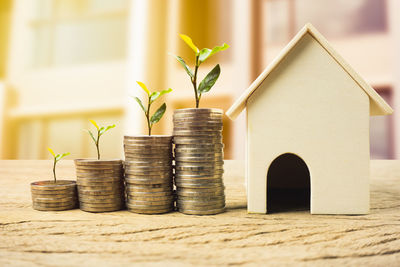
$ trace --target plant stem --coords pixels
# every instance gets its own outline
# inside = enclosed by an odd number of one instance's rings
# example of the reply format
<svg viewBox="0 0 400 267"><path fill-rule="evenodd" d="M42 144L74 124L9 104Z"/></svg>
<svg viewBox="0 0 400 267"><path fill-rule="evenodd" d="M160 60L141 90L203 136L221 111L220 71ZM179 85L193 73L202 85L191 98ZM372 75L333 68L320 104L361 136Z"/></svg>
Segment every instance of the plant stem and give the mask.
<svg viewBox="0 0 400 267"><path fill-rule="evenodd" d="M53 168L53 172L54 182L56 183L57 182L56 177L55 166L56 168L56 158L54 158Z"/></svg>
<svg viewBox="0 0 400 267"><path fill-rule="evenodd" d="M151 127L152 129L150 122L150 105L151 107L150 100L151 102L150 95L148 99L148 104L146 116L148 128L148 135L151 136Z"/></svg>
<svg viewBox="0 0 400 267"><path fill-rule="evenodd" d="M100 155L99 146L100 132L98 129L97 136L96 146L97 150L97 159L100 160Z"/></svg>
<svg viewBox="0 0 400 267"><path fill-rule="evenodd" d="M194 78L193 76L192 82L194 89L195 96L196 102L196 108L200 107L199 106L199 101L200 101L197 90L197 74L199 66L198 62L199 58L199 56L196 56L195 67Z"/></svg>

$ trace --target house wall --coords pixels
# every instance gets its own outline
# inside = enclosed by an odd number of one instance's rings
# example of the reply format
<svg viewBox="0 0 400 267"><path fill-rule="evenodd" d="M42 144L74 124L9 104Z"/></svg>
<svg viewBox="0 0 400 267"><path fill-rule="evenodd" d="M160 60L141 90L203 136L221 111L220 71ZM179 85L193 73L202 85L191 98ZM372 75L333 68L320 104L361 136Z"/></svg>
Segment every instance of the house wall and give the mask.
<svg viewBox="0 0 400 267"><path fill-rule="evenodd" d="M266 183L268 167L275 158L284 153L295 153L305 161L310 171L311 181L311 213L322 214L360 214L367 213L369 209L369 98L355 82L308 33L267 78L261 86L247 101L248 131L247 135L248 149L247 153L248 211L252 213L266 213Z"/></svg>

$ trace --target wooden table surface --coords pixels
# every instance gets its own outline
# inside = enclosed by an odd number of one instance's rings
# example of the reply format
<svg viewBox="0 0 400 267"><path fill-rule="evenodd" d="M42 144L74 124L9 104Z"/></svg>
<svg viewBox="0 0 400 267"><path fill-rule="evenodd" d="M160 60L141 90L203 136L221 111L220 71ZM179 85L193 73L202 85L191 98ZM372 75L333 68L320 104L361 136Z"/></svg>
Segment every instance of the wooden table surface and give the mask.
<svg viewBox="0 0 400 267"><path fill-rule="evenodd" d="M227 205L227 212L213 216L194 216L184 215L177 212L161 215L140 215L125 211L97 214L74 210L58 212L39 212L31 208L30 182L51 178L51 161L0 161L0 266L91 266L172 265L176 266L197 265L248 265L295 266L309 265L334 266L340 265L365 266L400 266L400 161L371 161L371 214L363 216L333 216L311 215L305 211L291 212L262 215L247 214L246 209L243 162L233 161L226 161L225 168L226 172L225 177ZM74 179L73 161L60 161L58 177Z"/></svg>

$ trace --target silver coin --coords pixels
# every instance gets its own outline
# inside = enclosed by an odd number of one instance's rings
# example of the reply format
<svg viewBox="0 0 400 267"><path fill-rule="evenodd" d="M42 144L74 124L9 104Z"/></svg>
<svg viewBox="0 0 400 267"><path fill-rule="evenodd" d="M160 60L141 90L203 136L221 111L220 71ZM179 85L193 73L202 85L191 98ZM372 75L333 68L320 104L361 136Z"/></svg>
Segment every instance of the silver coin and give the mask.
<svg viewBox="0 0 400 267"><path fill-rule="evenodd" d="M51 191L70 190L74 190L76 187L76 183L75 181L65 180L57 180L56 182L49 180L47 181L40 181L31 183L31 189L35 190L46 191Z"/></svg>
<svg viewBox="0 0 400 267"><path fill-rule="evenodd" d="M103 199L105 198L100 199L90 198L83 198L79 199L80 203L90 204L97 205L103 204L110 205L121 205L121 203L125 201L125 199L121 197L114 197L116 198Z"/></svg>
<svg viewBox="0 0 400 267"><path fill-rule="evenodd" d="M152 192L138 192L127 190L126 193L128 197L162 197L171 196L173 195L173 191L172 190L168 191Z"/></svg>
<svg viewBox="0 0 400 267"><path fill-rule="evenodd" d="M182 200L178 198L177 202L177 206L179 207L193 209L200 210L213 209L218 208L225 207L225 200L204 201L192 201Z"/></svg>
<svg viewBox="0 0 400 267"><path fill-rule="evenodd" d="M196 189L210 189L215 187L219 187L223 186L223 183L218 183L220 184L214 183L213 184L209 183L202 184L196 183L182 183L176 182L176 185L178 189L183 189L181 188L189 189L187 188Z"/></svg>
<svg viewBox="0 0 400 267"><path fill-rule="evenodd" d="M189 203L194 202L192 203L201 202L206 202L221 201L225 201L225 195L223 194L217 194L219 195L209 196L186 196L178 195L178 200L180 201L184 201L185 203Z"/></svg>
<svg viewBox="0 0 400 267"><path fill-rule="evenodd" d="M139 135L137 136L124 136L124 140L141 140L147 142L170 142L172 137L173 136L163 135L164 136L158 135L154 135L150 136L146 135L139 136Z"/></svg>
<svg viewBox="0 0 400 267"><path fill-rule="evenodd" d="M118 185L112 186L94 186L78 185L78 192L84 190L89 191L87 190L96 191L100 190L107 191L118 191L123 189L123 186L119 184Z"/></svg>
<svg viewBox="0 0 400 267"><path fill-rule="evenodd" d="M185 209L181 208L177 210L179 210L179 212L190 215L214 215L222 213L225 211L225 207L222 208L221 208L210 210L203 211L201 210L195 210Z"/></svg>
<svg viewBox="0 0 400 267"><path fill-rule="evenodd" d="M159 192L172 192L172 182L171 184L165 185L164 185L161 187L151 187L154 186L160 186L160 184L148 185L143 186L141 185L131 184L127 184L126 187L126 191L128 192L141 194L139 193L148 194Z"/></svg>
<svg viewBox="0 0 400 267"><path fill-rule="evenodd" d="M175 181L176 185L191 184L205 185L210 184L223 184L223 183L222 179L186 179L176 178Z"/></svg>
<svg viewBox="0 0 400 267"><path fill-rule="evenodd" d="M102 207L93 207L93 206L82 203L80 203L80 209L84 211L97 213L100 212L109 212L121 210L123 207L123 205L118 206Z"/></svg>
<svg viewBox="0 0 400 267"><path fill-rule="evenodd" d="M136 198L130 197L128 197L129 203L135 205L152 206L158 205L163 205L172 204L174 200L172 199L174 198L162 200L140 200Z"/></svg>
<svg viewBox="0 0 400 267"><path fill-rule="evenodd" d="M222 151L224 147L224 144L220 143L216 143L214 144L175 144L175 148L174 151L177 152L186 152L184 151L193 152L199 151L204 152L208 152L206 151L212 152L216 151L217 152Z"/></svg>
<svg viewBox="0 0 400 267"><path fill-rule="evenodd" d="M129 196L128 197L129 200L146 201L165 201L174 200L175 195L157 196L151 196L135 195L133 194Z"/></svg>
<svg viewBox="0 0 400 267"><path fill-rule="evenodd" d="M218 190L217 190L214 192L201 192L182 190L177 190L177 196L178 198L183 197L200 197L198 198L205 197L209 197L224 196L224 191Z"/></svg>
<svg viewBox="0 0 400 267"><path fill-rule="evenodd" d="M128 202L126 204L127 208L141 210L155 210L166 209L172 207L173 207L173 203L168 203L161 205L145 205Z"/></svg>
<svg viewBox="0 0 400 267"><path fill-rule="evenodd" d="M223 192L225 188L226 187L222 184L218 185L220 186L214 186L207 188L186 188L178 187L176 191L177 193L177 194L182 192L185 193L192 193L190 192L197 193L212 193Z"/></svg>
<svg viewBox="0 0 400 267"><path fill-rule="evenodd" d="M42 203L69 203L73 202L77 200L77 196L73 196L65 197L67 196L57 198L51 197L44 197L38 196L40 197L34 196L32 196L32 198L33 202Z"/></svg>
<svg viewBox="0 0 400 267"><path fill-rule="evenodd" d="M93 187L121 187L123 186L123 182L122 180L117 182L96 182L98 183L90 182L85 182L84 180L82 181L78 181L78 186Z"/></svg>
<svg viewBox="0 0 400 267"><path fill-rule="evenodd" d="M76 205L77 201L75 199L74 201L64 202L38 202L34 201L33 204L35 206L39 206L43 208L65 207L69 207L75 205Z"/></svg>
<svg viewBox="0 0 400 267"><path fill-rule="evenodd" d="M221 157L193 157L181 156L177 156L175 159L176 165L183 164L196 164L205 163L211 164L216 163L216 164L220 163L220 165L223 165L223 158Z"/></svg>
<svg viewBox="0 0 400 267"><path fill-rule="evenodd" d="M84 196L88 195L95 196L112 196L116 194L119 194L124 191L120 188L118 188L110 190L91 190L79 189L78 187L78 192L79 192L78 196Z"/></svg>
<svg viewBox="0 0 400 267"><path fill-rule="evenodd" d="M32 204L33 209L41 211L60 211L74 209L78 207L78 204L76 203L70 203L69 205L61 206L57 206L51 207L40 205L35 203Z"/></svg>
<svg viewBox="0 0 400 267"><path fill-rule="evenodd" d="M110 160L105 160L87 159L75 159L74 161L77 166L100 166L98 167L105 166L117 166L122 164L122 160L118 159Z"/></svg>
<svg viewBox="0 0 400 267"><path fill-rule="evenodd" d="M146 210L131 208L128 207L128 211L135 213L142 214L161 214L170 212L174 210L173 207L169 207L164 209L150 210Z"/></svg>
<svg viewBox="0 0 400 267"><path fill-rule="evenodd" d="M144 176L151 177L155 177L164 178L171 177L172 173L172 170L145 170L131 169L127 169L125 173L125 177L134 178L141 178Z"/></svg>
<svg viewBox="0 0 400 267"><path fill-rule="evenodd" d="M102 183L107 182L116 183L123 180L123 177L118 177L120 176L112 177L109 176L105 177L94 177L96 178L88 177L78 177L77 180L78 183L84 181L82 182L91 183Z"/></svg>
<svg viewBox="0 0 400 267"><path fill-rule="evenodd" d="M172 176L169 180L155 179L144 179L138 180L140 179L135 179L127 180L126 183L130 185L130 184L139 185L143 185L160 184L162 183L167 184L171 184L172 186Z"/></svg>
<svg viewBox="0 0 400 267"><path fill-rule="evenodd" d="M105 199L103 200L112 199L119 199L124 198L124 193L122 192L118 192L120 193L116 193L105 195L96 195L84 194L80 195L82 199L89 200L100 200ZM85 202L84 200L83 202Z"/></svg>
<svg viewBox="0 0 400 267"><path fill-rule="evenodd" d="M77 194L77 190L75 187L74 190L59 190L55 191L45 190L39 190L31 189L31 192L32 196L38 197L42 197L47 198L45 197L53 198L57 198L68 197L73 196Z"/></svg>
<svg viewBox="0 0 400 267"><path fill-rule="evenodd" d="M149 161L142 160L139 160L135 161L127 161L127 165L126 166L134 168L137 167L158 167L156 166L172 167L172 160L160 161L161 160Z"/></svg>
<svg viewBox="0 0 400 267"><path fill-rule="evenodd" d="M208 145L219 144L222 142L222 138L214 139L210 138L198 139L200 138L181 137L175 137L174 139L174 143L178 145Z"/></svg>

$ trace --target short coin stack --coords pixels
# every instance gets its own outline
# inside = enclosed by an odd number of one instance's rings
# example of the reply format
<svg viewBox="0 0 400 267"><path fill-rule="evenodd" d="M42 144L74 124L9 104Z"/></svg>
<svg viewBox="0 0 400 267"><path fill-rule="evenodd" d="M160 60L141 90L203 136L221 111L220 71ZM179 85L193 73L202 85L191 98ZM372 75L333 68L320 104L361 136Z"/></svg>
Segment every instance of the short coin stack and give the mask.
<svg viewBox="0 0 400 267"><path fill-rule="evenodd" d="M78 204L77 199L77 190L75 181L61 180L56 181L58 182L50 181L43 181L31 183L31 189L33 205L34 209L42 211L57 211L66 210L70 209L77 208Z"/></svg>
<svg viewBox="0 0 400 267"><path fill-rule="evenodd" d="M75 162L78 188L80 207L81 210L91 212L107 212L121 210L124 206L124 202L123 169L122 160L100 160L76 159Z"/></svg>
<svg viewBox="0 0 400 267"><path fill-rule="evenodd" d="M175 182L177 189L177 206L180 212L187 214L200 215L209 215L223 212L225 208L224 184L222 179L223 175L223 154L222 131L223 126L222 119L222 110L216 109L185 109L175 110L174 115L175 172Z"/></svg>
<svg viewBox="0 0 400 267"><path fill-rule="evenodd" d="M172 136L124 136L125 163L125 182L127 201L127 207L129 211L137 213L148 214L157 214L169 212L174 209L173 181L172 150Z"/></svg>

